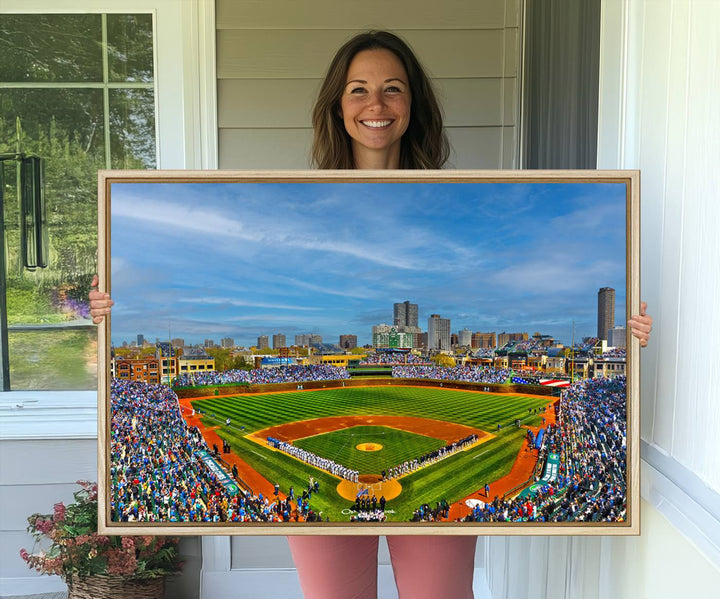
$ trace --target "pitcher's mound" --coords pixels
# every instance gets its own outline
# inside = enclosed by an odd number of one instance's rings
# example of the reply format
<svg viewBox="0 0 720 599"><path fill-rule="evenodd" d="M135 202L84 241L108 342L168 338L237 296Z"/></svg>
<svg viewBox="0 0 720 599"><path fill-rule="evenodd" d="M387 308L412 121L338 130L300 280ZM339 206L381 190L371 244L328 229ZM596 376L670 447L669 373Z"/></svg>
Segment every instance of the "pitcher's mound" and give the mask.
<svg viewBox="0 0 720 599"><path fill-rule="evenodd" d="M376 443L369 442L367 443L363 443L356 445L356 449L363 451L371 452L376 451L383 449L383 445Z"/></svg>
<svg viewBox="0 0 720 599"><path fill-rule="evenodd" d="M354 502L359 492L366 488L368 489L367 497L372 497L374 494L378 499L383 495L387 501L395 498L401 494L402 487L399 481L393 480L382 482L381 477L374 475L362 475L358 483L353 482L346 480L342 480L337 487L337 491L340 496L349 501Z"/></svg>

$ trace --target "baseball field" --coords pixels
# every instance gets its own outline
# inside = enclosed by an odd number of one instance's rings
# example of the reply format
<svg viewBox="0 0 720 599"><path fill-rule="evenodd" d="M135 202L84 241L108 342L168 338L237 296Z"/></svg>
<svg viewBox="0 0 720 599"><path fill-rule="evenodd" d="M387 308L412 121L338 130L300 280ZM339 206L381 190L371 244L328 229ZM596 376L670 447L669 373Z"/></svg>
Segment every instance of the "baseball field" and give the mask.
<svg viewBox="0 0 720 599"><path fill-rule="evenodd" d="M200 423L207 440L218 437L230 443L233 454L229 461L240 465L240 476L257 492L267 493L277 482L284 498L292 485L297 497L307 486L311 476L321 487L310 499L311 509L333 522L348 522L356 494L367 487L367 494L387 497L385 512L388 521L408 521L419 506L426 503L433 506L441 499L453 504L508 475L522 448L527 432L524 426L537 427L550 412L548 397L475 392L436 387L370 386L215 397L182 401L197 412L188 423ZM343 481L338 477L269 446L266 441L268 435L360 472L359 482ZM450 456L383 484L381 472L475 434L477 440Z"/></svg>

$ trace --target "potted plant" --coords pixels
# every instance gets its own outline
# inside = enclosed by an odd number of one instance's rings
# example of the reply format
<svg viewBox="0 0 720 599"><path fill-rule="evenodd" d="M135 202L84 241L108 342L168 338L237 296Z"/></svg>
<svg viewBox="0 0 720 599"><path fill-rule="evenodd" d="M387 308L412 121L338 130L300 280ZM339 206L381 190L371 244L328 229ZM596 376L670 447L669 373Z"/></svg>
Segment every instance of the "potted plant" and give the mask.
<svg viewBox="0 0 720 599"><path fill-rule="evenodd" d="M179 572L182 565L178 559L178 538L150 536L110 536L97 534L98 507L97 496L97 484L78 480L81 489L74 493L75 502L66 506L62 503L55 504L53 514L34 514L28 517L28 532L36 539L32 554L23 548L19 553L30 567L43 574L59 575L68 583L68 599L162 599L164 592L164 582L167 575Z"/></svg>

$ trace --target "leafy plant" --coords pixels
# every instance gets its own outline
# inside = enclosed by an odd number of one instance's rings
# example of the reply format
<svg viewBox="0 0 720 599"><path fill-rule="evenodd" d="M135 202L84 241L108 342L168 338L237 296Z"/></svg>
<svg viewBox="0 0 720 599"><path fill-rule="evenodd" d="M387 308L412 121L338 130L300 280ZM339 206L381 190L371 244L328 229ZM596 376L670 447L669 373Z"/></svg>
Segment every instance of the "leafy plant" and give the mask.
<svg viewBox="0 0 720 599"><path fill-rule="evenodd" d="M97 484L86 481L77 481L82 488L74 493L75 502L66 506L62 503L55 504L53 514L33 514L28 517L28 532L36 539L32 554L25 549L20 550L21 557L32 568L43 574L58 575L67 581L72 581L74 577L83 578L91 576L113 575L139 579L159 577L179 572L182 566L178 558L178 539L169 537L143 536L110 536L97 534Z"/></svg>

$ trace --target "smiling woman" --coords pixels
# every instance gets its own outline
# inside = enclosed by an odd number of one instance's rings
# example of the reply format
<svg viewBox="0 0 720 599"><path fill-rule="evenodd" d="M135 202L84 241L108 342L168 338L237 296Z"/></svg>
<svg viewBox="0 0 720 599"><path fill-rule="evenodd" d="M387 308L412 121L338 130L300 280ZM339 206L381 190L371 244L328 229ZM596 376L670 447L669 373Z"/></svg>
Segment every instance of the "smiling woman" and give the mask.
<svg viewBox="0 0 720 599"><path fill-rule="evenodd" d="M314 133L312 157L315 166L322 169L344 169L363 168L440 169L449 157L449 146L442 124L442 115L432 84L423 67L405 42L390 32L372 31L354 37L339 49L329 67L321 87L312 117ZM373 127L380 131L368 131ZM399 147L393 146L399 141Z"/></svg>
<svg viewBox="0 0 720 599"><path fill-rule="evenodd" d="M348 80L341 101L341 114L346 131L352 139L351 145L356 168L366 168L385 169L400 162L401 140L407 129L410 117L411 96L406 74L401 62L393 53L387 50L365 50L357 54L351 63L347 75Z"/></svg>

